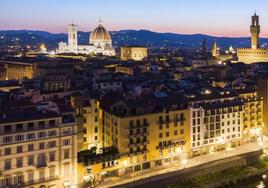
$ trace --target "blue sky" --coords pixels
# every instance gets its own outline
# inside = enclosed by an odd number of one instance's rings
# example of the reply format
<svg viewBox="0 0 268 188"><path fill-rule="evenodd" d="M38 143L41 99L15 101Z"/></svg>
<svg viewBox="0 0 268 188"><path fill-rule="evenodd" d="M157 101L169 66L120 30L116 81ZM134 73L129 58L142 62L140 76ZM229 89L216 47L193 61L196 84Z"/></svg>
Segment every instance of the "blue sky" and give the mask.
<svg viewBox="0 0 268 188"><path fill-rule="evenodd" d="M262 32L262 36L268 37L268 31L264 28L268 28L268 0L1 0L0 13L0 29L26 29L45 30L56 33L61 32L66 32L66 25L73 21L78 25L79 30L88 31L93 29L98 23L99 18L101 17L104 25L108 30L133 29L147 29L162 32L187 33L201 33L220 36L245 36L249 35L250 16L256 11L261 16Z"/></svg>

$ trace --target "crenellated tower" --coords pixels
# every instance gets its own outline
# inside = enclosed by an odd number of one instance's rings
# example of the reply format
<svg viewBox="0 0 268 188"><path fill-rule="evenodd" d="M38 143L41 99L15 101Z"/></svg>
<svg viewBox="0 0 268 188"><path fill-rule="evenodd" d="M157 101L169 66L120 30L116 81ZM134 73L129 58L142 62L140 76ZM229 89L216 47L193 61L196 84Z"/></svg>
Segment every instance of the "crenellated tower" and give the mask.
<svg viewBox="0 0 268 188"><path fill-rule="evenodd" d="M259 36L260 32L259 17L256 13L255 11L255 13L252 17L252 23L250 27L251 35L251 48L254 49L258 49L259 47Z"/></svg>

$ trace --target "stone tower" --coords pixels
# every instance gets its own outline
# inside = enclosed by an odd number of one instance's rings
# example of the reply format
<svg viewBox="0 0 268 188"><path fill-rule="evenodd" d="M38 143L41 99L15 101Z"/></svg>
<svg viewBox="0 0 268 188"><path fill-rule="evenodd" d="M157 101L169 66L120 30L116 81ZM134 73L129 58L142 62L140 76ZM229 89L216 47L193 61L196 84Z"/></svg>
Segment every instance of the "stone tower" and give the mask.
<svg viewBox="0 0 268 188"><path fill-rule="evenodd" d="M77 47L78 43L77 34L77 26L73 24L70 24L68 27L68 41L69 51L73 53L77 53Z"/></svg>
<svg viewBox="0 0 268 188"><path fill-rule="evenodd" d="M256 13L255 11L255 13L252 17L252 23L250 27L251 35L251 48L254 49L258 49L259 47L259 36L260 32L259 17Z"/></svg>
<svg viewBox="0 0 268 188"><path fill-rule="evenodd" d="M218 50L217 44L218 43L214 42L212 44L212 50L211 48L212 55L213 57L217 57L219 55Z"/></svg>

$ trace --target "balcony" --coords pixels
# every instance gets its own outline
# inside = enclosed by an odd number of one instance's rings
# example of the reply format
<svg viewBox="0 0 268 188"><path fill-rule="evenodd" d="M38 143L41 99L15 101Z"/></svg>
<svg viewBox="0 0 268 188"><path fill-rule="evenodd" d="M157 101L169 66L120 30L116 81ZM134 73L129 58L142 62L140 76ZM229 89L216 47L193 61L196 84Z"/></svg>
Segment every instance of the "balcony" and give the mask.
<svg viewBox="0 0 268 188"><path fill-rule="evenodd" d="M36 168L42 168L47 167L47 163L45 162L41 163L36 164Z"/></svg>

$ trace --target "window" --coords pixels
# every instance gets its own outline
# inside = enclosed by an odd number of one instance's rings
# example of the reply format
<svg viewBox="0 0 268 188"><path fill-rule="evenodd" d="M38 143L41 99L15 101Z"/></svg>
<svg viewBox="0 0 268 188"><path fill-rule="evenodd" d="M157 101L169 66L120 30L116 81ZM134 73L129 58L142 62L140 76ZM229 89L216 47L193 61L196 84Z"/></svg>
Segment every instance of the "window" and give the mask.
<svg viewBox="0 0 268 188"><path fill-rule="evenodd" d="M55 161L55 152L50 152L49 155L49 161Z"/></svg>
<svg viewBox="0 0 268 188"><path fill-rule="evenodd" d="M35 139L35 133L31 133L27 134L27 140L31 140Z"/></svg>
<svg viewBox="0 0 268 188"><path fill-rule="evenodd" d="M30 155L32 156L28 156L28 165L30 166L34 165L34 155Z"/></svg>
<svg viewBox="0 0 268 188"><path fill-rule="evenodd" d="M17 158L16 163L17 168L19 168L23 167L23 158Z"/></svg>
<svg viewBox="0 0 268 188"><path fill-rule="evenodd" d="M9 159L7 160L5 160L4 165L5 170L7 170L11 169L11 160Z"/></svg>
<svg viewBox="0 0 268 188"><path fill-rule="evenodd" d="M5 133L9 133L12 132L12 128L11 125L5 125L4 130Z"/></svg>
<svg viewBox="0 0 268 188"><path fill-rule="evenodd" d="M38 124L40 129L46 128L45 127L45 122L44 121L40 121L39 124Z"/></svg>
<svg viewBox="0 0 268 188"><path fill-rule="evenodd" d="M95 131L94 129L95 133L98 133L98 127L95 127Z"/></svg>
<svg viewBox="0 0 268 188"><path fill-rule="evenodd" d="M68 129L64 129L63 131L63 135L70 135L71 133L71 129L69 127Z"/></svg>
<svg viewBox="0 0 268 188"><path fill-rule="evenodd" d="M63 141L63 145L70 145L70 139L64 139Z"/></svg>
<svg viewBox="0 0 268 188"><path fill-rule="evenodd" d="M169 137L169 132L166 132L166 137Z"/></svg>
<svg viewBox="0 0 268 188"><path fill-rule="evenodd" d="M162 138L163 136L163 134L161 133L159 133L159 138Z"/></svg>
<svg viewBox="0 0 268 188"><path fill-rule="evenodd" d="M23 181L24 177L23 175L18 175L15 179L15 183L18 184L22 184L24 180Z"/></svg>
<svg viewBox="0 0 268 188"><path fill-rule="evenodd" d="M174 132L174 135L178 135L178 131L176 129Z"/></svg>
<svg viewBox="0 0 268 188"><path fill-rule="evenodd" d="M35 123L31 122L29 123L28 124L27 129L30 130L34 130L34 124Z"/></svg>
<svg viewBox="0 0 268 188"><path fill-rule="evenodd" d="M38 166L46 166L46 154L44 153L42 153L38 155Z"/></svg>
<svg viewBox="0 0 268 188"><path fill-rule="evenodd" d="M10 155L11 153L11 148L5 148L4 152L5 150L5 155Z"/></svg>
<svg viewBox="0 0 268 188"><path fill-rule="evenodd" d="M87 134L87 128L84 128L84 134Z"/></svg>
<svg viewBox="0 0 268 188"><path fill-rule="evenodd" d="M159 116L159 122L160 124L163 123L163 119L162 116Z"/></svg>
<svg viewBox="0 0 268 188"><path fill-rule="evenodd" d="M46 132L38 132L38 138L42 138L46 137Z"/></svg>
<svg viewBox="0 0 268 188"><path fill-rule="evenodd" d="M11 143L12 141L12 136L7 136L3 137L3 143Z"/></svg>
<svg viewBox="0 0 268 188"><path fill-rule="evenodd" d="M22 153L23 151L23 147L21 146L17 146L17 153Z"/></svg>
<svg viewBox="0 0 268 188"><path fill-rule="evenodd" d="M22 131L23 131L23 124L17 124L16 127L16 131L19 131L17 132Z"/></svg>
<svg viewBox="0 0 268 188"><path fill-rule="evenodd" d="M33 183L34 177L34 172L30 171L29 173L28 171L28 181L29 183Z"/></svg>
<svg viewBox="0 0 268 188"><path fill-rule="evenodd" d="M70 156L69 157L70 150L69 149L65 149L64 152L64 159L68 159Z"/></svg>
<svg viewBox="0 0 268 188"><path fill-rule="evenodd" d="M55 125L55 120L50 120L49 123L50 128L51 127L55 127L56 123Z"/></svg>
<svg viewBox="0 0 268 188"><path fill-rule="evenodd" d="M49 170L49 176L50 178L54 178L55 176L55 167L50 167Z"/></svg>
<svg viewBox="0 0 268 188"><path fill-rule="evenodd" d="M48 148L52 148L56 147L56 141L49 141L48 144Z"/></svg>
<svg viewBox="0 0 268 188"><path fill-rule="evenodd" d="M24 135L16 135L15 138L16 143L17 142L25 140L24 139Z"/></svg>
<svg viewBox="0 0 268 188"><path fill-rule="evenodd" d="M40 170L39 173L39 180L41 181L45 181L45 171L44 170Z"/></svg>
<svg viewBox="0 0 268 188"><path fill-rule="evenodd" d="M96 142L98 140L98 136L96 136L94 138Z"/></svg>
<svg viewBox="0 0 268 188"><path fill-rule="evenodd" d="M52 131L48 131L48 136L51 137L57 136L57 131L55 130L50 130Z"/></svg>
<svg viewBox="0 0 268 188"><path fill-rule="evenodd" d="M64 167L64 175L69 175L70 173L70 165L69 164L65 164Z"/></svg>
<svg viewBox="0 0 268 188"><path fill-rule="evenodd" d="M41 143L39 143L39 149L45 149L45 143L43 142Z"/></svg>
<svg viewBox="0 0 268 188"><path fill-rule="evenodd" d="M184 134L184 129L181 129L180 132L180 134Z"/></svg>
<svg viewBox="0 0 268 188"><path fill-rule="evenodd" d="M129 121L129 128L132 129L133 127L133 120Z"/></svg>
<svg viewBox="0 0 268 188"><path fill-rule="evenodd" d="M34 151L34 144L29 144L28 147L28 151Z"/></svg>

